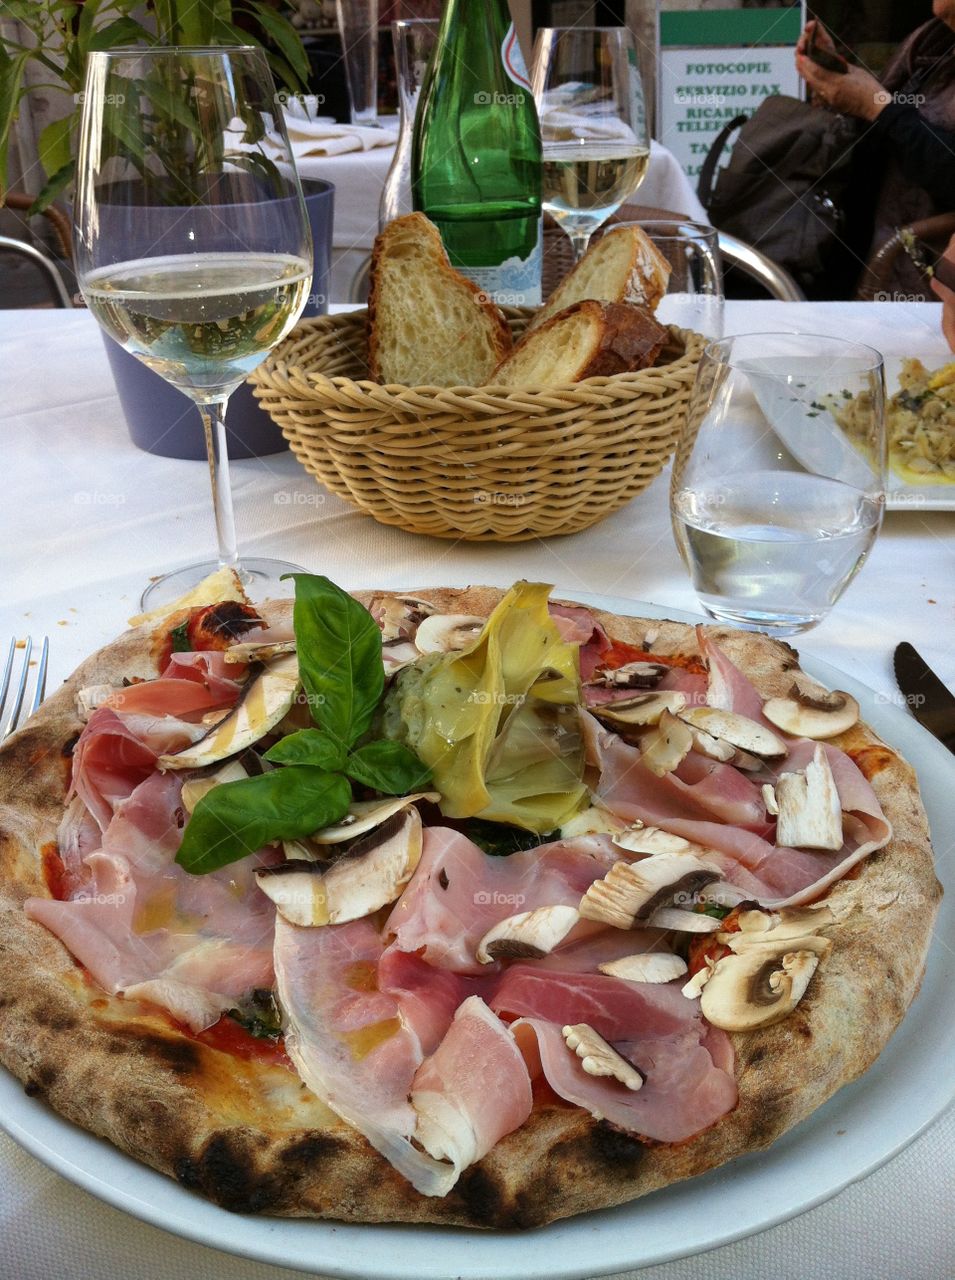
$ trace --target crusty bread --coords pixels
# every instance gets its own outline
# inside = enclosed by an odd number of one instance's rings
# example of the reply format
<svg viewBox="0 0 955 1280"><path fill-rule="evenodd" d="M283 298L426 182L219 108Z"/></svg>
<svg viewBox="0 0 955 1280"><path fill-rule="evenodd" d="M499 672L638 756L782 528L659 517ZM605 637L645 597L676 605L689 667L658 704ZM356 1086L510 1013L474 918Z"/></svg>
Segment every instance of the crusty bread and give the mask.
<svg viewBox="0 0 955 1280"><path fill-rule="evenodd" d="M653 364L669 334L645 309L633 305L584 300L566 308L541 326L527 333L513 351L494 371L488 381L495 386L526 387L545 387L571 384L590 377L605 376L642 369Z"/></svg>
<svg viewBox="0 0 955 1280"><path fill-rule="evenodd" d="M637 225L625 225L607 232L591 246L580 261L564 278L535 317L530 328L536 328L570 305L585 299L617 303L633 303L653 312L665 293L671 267L643 230Z"/></svg>
<svg viewBox="0 0 955 1280"><path fill-rule="evenodd" d="M485 383L493 369L512 348L511 334L500 310L470 281L452 268L437 229L422 213L415 213L393 220L376 239L372 255L368 321L368 361L370 377L385 384L448 386L478 386Z"/></svg>

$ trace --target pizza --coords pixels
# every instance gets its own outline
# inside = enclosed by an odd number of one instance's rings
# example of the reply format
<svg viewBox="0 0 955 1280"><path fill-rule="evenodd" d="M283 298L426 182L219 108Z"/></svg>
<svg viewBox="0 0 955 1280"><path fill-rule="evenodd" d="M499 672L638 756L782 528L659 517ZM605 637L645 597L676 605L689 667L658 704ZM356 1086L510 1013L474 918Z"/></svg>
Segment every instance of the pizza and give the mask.
<svg viewBox="0 0 955 1280"><path fill-rule="evenodd" d="M137 626L88 659L0 751L0 1061L63 1116L230 1211L368 1222L418 1222L521 1229L624 1202L766 1146L872 1065L917 994L940 893L913 770L860 721L854 700L809 679L789 645L759 634L616 615L552 599L541 584L347 595L325 579L298 575L295 600L255 608L239 599L186 606Z"/></svg>

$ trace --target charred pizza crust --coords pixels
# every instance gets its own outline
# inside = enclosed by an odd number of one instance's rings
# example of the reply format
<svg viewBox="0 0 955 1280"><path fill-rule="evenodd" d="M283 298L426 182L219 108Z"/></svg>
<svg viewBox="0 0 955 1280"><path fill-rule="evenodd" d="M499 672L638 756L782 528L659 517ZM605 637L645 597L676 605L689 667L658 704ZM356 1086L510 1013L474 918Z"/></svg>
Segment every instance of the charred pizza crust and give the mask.
<svg viewBox="0 0 955 1280"><path fill-rule="evenodd" d="M340 1122L284 1067L225 1053L182 1033L152 1007L105 995L85 977L60 942L21 911L26 896L48 893L42 870L43 849L54 846L68 780L69 752L81 727L74 708L75 691L90 684L157 675L155 654L167 625L131 631L87 660L20 733L0 749L0 1063L62 1115L224 1207L235 1211L373 1222L427 1222L479 1227L532 1227L555 1219L618 1204L766 1146L870 1067L898 1025L919 987L941 890L935 876L927 823L912 768L861 723L834 742L852 755L872 784L894 829L894 838L827 895L839 921L829 933L835 945L794 1014L779 1024L734 1039L740 1105L708 1131L678 1145L644 1143L568 1105L538 1102L529 1120L465 1173L445 1199L422 1197L356 1132ZM799 659L789 646L763 636L714 627L708 632L766 696L787 692ZM594 613L614 638L667 655L698 653L694 629L685 625ZM417 591L443 611L487 615L504 593L496 588Z"/></svg>

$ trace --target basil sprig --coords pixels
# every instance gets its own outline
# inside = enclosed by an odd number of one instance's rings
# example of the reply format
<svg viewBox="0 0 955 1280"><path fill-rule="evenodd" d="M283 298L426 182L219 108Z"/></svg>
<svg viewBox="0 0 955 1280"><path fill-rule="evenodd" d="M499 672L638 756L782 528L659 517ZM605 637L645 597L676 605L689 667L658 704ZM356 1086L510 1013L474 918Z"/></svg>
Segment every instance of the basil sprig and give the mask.
<svg viewBox="0 0 955 1280"><path fill-rule="evenodd" d="M430 771L408 747L386 739L365 740L384 688L380 630L365 608L325 577L295 573L294 624L300 674L311 716L318 727L288 734L265 753L265 760L277 767L261 775L215 786L199 801L186 828L176 861L188 872L200 874L215 870L276 841L301 839L342 819L353 800L349 779L386 795L403 795L430 782Z"/></svg>

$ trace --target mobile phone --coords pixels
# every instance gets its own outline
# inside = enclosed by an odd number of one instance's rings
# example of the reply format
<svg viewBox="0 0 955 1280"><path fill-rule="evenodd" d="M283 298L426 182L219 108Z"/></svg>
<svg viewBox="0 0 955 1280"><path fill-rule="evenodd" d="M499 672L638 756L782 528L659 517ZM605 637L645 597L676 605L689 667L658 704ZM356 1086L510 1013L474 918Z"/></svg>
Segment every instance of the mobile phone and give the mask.
<svg viewBox="0 0 955 1280"><path fill-rule="evenodd" d="M839 74L846 74L850 68L846 59L828 49L817 47L816 39L819 27L817 22L810 34L804 53L812 61L823 69Z"/></svg>

